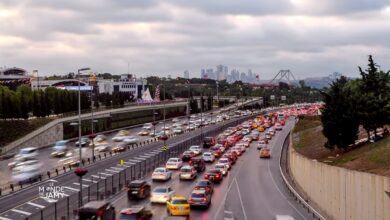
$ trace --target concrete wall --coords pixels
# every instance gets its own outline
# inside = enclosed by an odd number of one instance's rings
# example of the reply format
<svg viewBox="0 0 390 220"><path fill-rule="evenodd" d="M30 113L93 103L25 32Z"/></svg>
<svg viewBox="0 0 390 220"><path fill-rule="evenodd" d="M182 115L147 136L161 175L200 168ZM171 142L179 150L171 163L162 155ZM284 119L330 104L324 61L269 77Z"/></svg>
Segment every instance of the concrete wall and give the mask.
<svg viewBox="0 0 390 220"><path fill-rule="evenodd" d="M64 118L57 119L36 130L13 142L7 145L2 148L2 154L12 154L17 152L20 148L27 147L44 147L48 145L54 144L56 141L63 140L63 122L75 121L78 119L78 115ZM113 109L96 112L94 115L95 118L102 117L106 117L113 113L118 113L136 111L140 111L148 109L158 108L162 108L164 106L161 104L146 104L148 105L132 106L117 109ZM167 108L171 107L186 106L188 102L176 102L174 103L169 103L165 105ZM90 119L91 115L90 113L86 114L81 114L81 120Z"/></svg>
<svg viewBox="0 0 390 220"><path fill-rule="evenodd" d="M390 197L386 195L385 191L390 191L390 178L388 177L350 170L343 168L332 166L313 160L308 159L294 150L292 146L292 141L290 138L290 145L288 153L290 173L294 181L306 194L310 202L314 202L318 206L329 216L333 219L347 220L379 220L390 219Z"/></svg>

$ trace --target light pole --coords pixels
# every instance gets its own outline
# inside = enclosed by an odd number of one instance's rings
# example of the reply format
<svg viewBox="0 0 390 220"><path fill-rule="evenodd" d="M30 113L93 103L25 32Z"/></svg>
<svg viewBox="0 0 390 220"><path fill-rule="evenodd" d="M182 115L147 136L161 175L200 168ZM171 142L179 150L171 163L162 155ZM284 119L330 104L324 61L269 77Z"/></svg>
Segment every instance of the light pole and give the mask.
<svg viewBox="0 0 390 220"><path fill-rule="evenodd" d="M164 99L166 99L165 90L165 81L163 84L163 100L164 98L163 105L163 118L164 134L164 148L166 145L166 136L167 138L166 133L166 113L165 104L166 100Z"/></svg>
<svg viewBox="0 0 390 220"><path fill-rule="evenodd" d="M190 90L190 83L188 80L188 100L187 115L189 116L191 114L190 109L190 93L191 95Z"/></svg>
<svg viewBox="0 0 390 220"><path fill-rule="evenodd" d="M86 71L91 69L89 68L80 68L82 69L78 69L78 126L79 130L78 134L79 148L79 167L75 170L75 174L78 176L79 176L80 185L79 202L79 206L81 207L83 202L82 199L82 176L86 174L87 172L88 171L84 168L82 168L83 165L82 160L82 156L81 137L81 100L80 89L81 91L80 84L80 74L82 71Z"/></svg>
<svg viewBox="0 0 390 220"><path fill-rule="evenodd" d="M200 124L201 134L200 138L201 136L201 144L203 140L203 128L202 130L203 126L203 100L204 102L203 97L203 93L201 96L200 102L201 100L201 107L200 105L201 111L201 122Z"/></svg>
<svg viewBox="0 0 390 220"><path fill-rule="evenodd" d="M216 80L216 86L217 100L217 104L219 107L219 82L220 81Z"/></svg>

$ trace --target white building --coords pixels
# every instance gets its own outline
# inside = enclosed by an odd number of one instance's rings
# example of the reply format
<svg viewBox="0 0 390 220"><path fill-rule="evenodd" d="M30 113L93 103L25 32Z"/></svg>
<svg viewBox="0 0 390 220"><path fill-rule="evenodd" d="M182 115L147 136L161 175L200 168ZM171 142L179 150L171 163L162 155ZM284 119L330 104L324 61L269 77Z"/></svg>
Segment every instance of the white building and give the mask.
<svg viewBox="0 0 390 220"><path fill-rule="evenodd" d="M134 95L135 98L141 98L143 92L146 90L147 86L147 80L142 78L138 79L132 75L130 74L123 74L120 79L114 80L116 79L104 80L98 80L97 84L98 84L99 93L107 93L111 94L114 92L128 92Z"/></svg>

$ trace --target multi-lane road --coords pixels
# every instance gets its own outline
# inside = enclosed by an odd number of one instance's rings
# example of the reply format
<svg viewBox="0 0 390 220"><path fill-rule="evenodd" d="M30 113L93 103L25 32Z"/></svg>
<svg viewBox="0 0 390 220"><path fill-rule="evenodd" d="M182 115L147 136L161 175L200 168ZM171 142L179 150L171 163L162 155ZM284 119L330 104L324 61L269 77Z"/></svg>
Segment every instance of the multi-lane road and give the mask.
<svg viewBox="0 0 390 220"><path fill-rule="evenodd" d="M272 159L260 159L255 141L238 160L221 183L215 185L215 190L212 197L212 205L207 209L192 209L190 219L203 220L229 220L276 219L277 216L293 217L288 219L313 219L313 217L295 201L287 191L281 179L279 167L279 160L283 143L289 132L293 126L293 120L290 120L286 125L283 130L278 132L270 143L272 151ZM163 220L167 218L166 206L153 204L147 199L139 202L128 199L125 192L111 199L117 211L135 205L145 205L153 211L153 219L159 220ZM152 188L159 186L170 186L174 189L176 194L182 195L188 198L195 185L196 181L179 181L179 171L175 171L170 181L162 183L156 182L152 183ZM213 168L214 164L207 164L207 169ZM145 180L152 182L150 175ZM196 178L201 179L204 172Z"/></svg>

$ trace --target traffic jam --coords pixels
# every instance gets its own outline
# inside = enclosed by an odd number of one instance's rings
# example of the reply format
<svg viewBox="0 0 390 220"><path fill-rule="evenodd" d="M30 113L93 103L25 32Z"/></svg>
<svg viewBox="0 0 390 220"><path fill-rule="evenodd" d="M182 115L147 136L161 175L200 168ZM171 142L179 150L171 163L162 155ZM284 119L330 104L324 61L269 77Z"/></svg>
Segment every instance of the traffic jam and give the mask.
<svg viewBox="0 0 390 220"><path fill-rule="evenodd" d="M116 202L106 203L100 203L106 208L95 207L96 210L106 210L111 213L98 213L100 217L107 216L99 219L119 219L123 220L138 219L151 219L158 216L155 212L155 207L165 207L167 216L184 216L188 219L191 214L191 210L206 210L211 204L215 187L219 186L229 174L242 155L251 147L256 147L259 160L268 159L272 158L269 141L273 138L278 131L282 130L287 121L290 116L299 114L297 110L288 109L281 111L258 116L253 119L245 121L237 126L228 128L222 133L215 137L203 137L202 145L196 145L190 146L180 157L169 158L163 167L156 167L149 178L142 180L135 180L129 183L126 189L126 200L130 207L117 206ZM85 204L79 211L79 219L90 219L97 213L91 212L90 204ZM184 187L191 187L190 193L181 194L176 192L175 186L183 184L184 181L193 183ZM88 216L82 211L88 206Z"/></svg>

